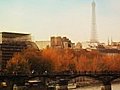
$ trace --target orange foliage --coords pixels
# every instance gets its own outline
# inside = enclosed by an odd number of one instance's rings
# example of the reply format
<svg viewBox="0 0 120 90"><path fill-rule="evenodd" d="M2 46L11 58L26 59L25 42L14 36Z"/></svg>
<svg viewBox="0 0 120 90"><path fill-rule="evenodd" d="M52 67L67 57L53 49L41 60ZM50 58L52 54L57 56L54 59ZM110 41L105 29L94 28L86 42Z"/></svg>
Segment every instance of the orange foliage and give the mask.
<svg viewBox="0 0 120 90"><path fill-rule="evenodd" d="M43 67L47 67L49 65L51 66L52 71L58 72L67 71L83 71L81 72L88 71L93 71L95 72L100 71L98 72L107 71L120 71L120 55L109 55L101 54L101 53L97 51L93 51L89 52L85 50L76 51L71 49L58 49L48 48L41 51L38 51L31 49L24 50L21 54L18 54L9 61L7 67L12 67L12 65L17 64L19 63L17 62L24 62L22 61L26 60L26 62L32 59L33 60L37 63L41 63ZM36 68L39 68L37 67L33 66ZM39 70L41 68L40 66ZM50 64L46 64L47 63L48 63Z"/></svg>

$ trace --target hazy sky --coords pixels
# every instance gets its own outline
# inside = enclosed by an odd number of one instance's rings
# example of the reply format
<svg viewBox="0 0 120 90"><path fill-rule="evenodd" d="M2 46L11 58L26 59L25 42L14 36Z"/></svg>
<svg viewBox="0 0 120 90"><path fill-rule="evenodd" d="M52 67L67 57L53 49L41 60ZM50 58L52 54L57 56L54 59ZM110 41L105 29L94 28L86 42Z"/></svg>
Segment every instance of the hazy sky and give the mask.
<svg viewBox="0 0 120 90"><path fill-rule="evenodd" d="M0 0L0 31L24 32L32 34L34 40L49 40L51 35L52 36L66 36L72 40L73 42L82 41L87 41L90 39L91 25L91 4L92 0ZM101 41L107 41L108 37L112 38L116 41L120 41L120 0L95 0L96 4L96 12L97 24L97 28L98 40Z"/></svg>

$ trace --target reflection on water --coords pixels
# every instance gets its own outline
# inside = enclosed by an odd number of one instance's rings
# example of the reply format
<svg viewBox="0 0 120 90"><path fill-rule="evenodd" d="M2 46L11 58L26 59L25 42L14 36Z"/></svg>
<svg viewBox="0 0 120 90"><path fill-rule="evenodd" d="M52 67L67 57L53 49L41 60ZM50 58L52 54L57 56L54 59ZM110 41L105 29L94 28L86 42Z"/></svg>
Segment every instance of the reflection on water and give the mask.
<svg viewBox="0 0 120 90"><path fill-rule="evenodd" d="M95 86L93 87L87 87L83 88L73 89L74 90L101 90L101 86ZM112 90L120 90L120 84L112 84Z"/></svg>
<svg viewBox="0 0 120 90"><path fill-rule="evenodd" d="M100 86L98 87L87 87L83 88L73 89L74 90L101 90Z"/></svg>
<svg viewBox="0 0 120 90"><path fill-rule="evenodd" d="M101 90L101 88L102 86L93 86L93 87L92 86L89 86L89 87L81 87L81 88L77 88L77 89L68 89L68 90ZM35 87L28 87L28 88L24 88L24 89L15 89L13 88L13 90L56 90L52 88L50 89L47 88L45 89L45 88L36 87L36 86ZM112 90L120 90L120 83L119 84L112 84ZM10 90L10 89L5 89L6 88L2 89L2 90ZM64 89L64 90L67 90L67 89ZM60 90L62 90L61 88ZM0 90L1 90L1 89ZM56 89L57 90L57 89Z"/></svg>

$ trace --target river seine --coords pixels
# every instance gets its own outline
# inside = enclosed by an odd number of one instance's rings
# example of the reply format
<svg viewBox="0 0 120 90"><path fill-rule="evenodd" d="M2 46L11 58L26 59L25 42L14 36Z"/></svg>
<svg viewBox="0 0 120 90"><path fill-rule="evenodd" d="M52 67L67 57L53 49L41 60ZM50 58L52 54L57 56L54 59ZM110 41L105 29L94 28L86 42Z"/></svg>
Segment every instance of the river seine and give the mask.
<svg viewBox="0 0 120 90"><path fill-rule="evenodd" d="M96 86L92 87L87 87L75 89L72 90L101 90L101 87L103 86ZM120 90L120 84L112 84L112 90Z"/></svg>

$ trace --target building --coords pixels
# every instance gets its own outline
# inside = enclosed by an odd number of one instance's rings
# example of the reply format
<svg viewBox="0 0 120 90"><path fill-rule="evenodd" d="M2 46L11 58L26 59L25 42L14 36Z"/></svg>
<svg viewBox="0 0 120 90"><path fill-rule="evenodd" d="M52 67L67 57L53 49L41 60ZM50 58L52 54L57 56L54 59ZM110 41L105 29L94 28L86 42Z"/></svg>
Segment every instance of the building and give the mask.
<svg viewBox="0 0 120 90"><path fill-rule="evenodd" d="M74 48L75 44L71 42L72 41L67 38L68 37L63 37L57 36L59 37L51 37L51 47L54 48L65 48L63 49L67 48L65 49L70 48Z"/></svg>
<svg viewBox="0 0 120 90"><path fill-rule="evenodd" d="M120 42L111 42L111 48L118 49L120 50Z"/></svg>
<svg viewBox="0 0 120 90"><path fill-rule="evenodd" d="M91 29L91 37L90 42L93 43L98 43L97 36L96 32L97 34L96 25L96 14L95 9L96 5L94 0L93 0L92 5L92 16Z"/></svg>
<svg viewBox="0 0 120 90"><path fill-rule="evenodd" d="M92 50L96 50L99 44L100 44L97 38L97 31L96 18L96 4L94 0L93 1L91 4L92 8L92 12L91 25L91 34L90 41L82 42L81 42L83 50L84 49L86 49L91 51Z"/></svg>
<svg viewBox="0 0 120 90"><path fill-rule="evenodd" d="M92 43L88 41L84 42L81 42L83 50L84 49L86 49L91 51L92 50L96 50L99 44L100 43L93 43L92 41Z"/></svg>
<svg viewBox="0 0 120 90"><path fill-rule="evenodd" d="M37 47L34 42L31 41L31 35L29 34L17 33L5 32L1 32L0 35L0 69L4 69L6 66L7 61L10 60L15 52L20 52L24 49L28 48L29 47L33 47L37 49Z"/></svg>
<svg viewBox="0 0 120 90"><path fill-rule="evenodd" d="M79 41L75 46L76 51L77 50L81 50L82 49L82 45Z"/></svg>
<svg viewBox="0 0 120 90"><path fill-rule="evenodd" d="M50 46L50 41L37 41L35 42L39 49L44 49L52 46Z"/></svg>

